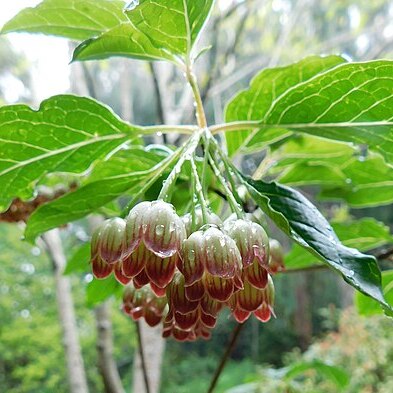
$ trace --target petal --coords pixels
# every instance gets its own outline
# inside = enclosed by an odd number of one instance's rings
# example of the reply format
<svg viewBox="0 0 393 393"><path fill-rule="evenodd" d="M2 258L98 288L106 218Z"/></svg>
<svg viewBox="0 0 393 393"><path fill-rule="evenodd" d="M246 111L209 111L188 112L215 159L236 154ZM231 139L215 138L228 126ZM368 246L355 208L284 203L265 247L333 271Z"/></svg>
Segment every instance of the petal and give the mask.
<svg viewBox="0 0 393 393"><path fill-rule="evenodd" d="M183 222L176 213L174 207L170 204L163 201L154 201L144 216L143 223L143 239L147 248L161 258L166 258L170 257L180 250L181 243L186 238L186 230Z"/></svg>
<svg viewBox="0 0 393 393"><path fill-rule="evenodd" d="M124 220L120 218L111 218L113 219L106 220L101 227L100 236L98 244L99 253L102 259L109 263L115 263L122 259L124 253L125 245L125 232L126 224Z"/></svg>
<svg viewBox="0 0 393 393"><path fill-rule="evenodd" d="M271 319L272 313L268 305L264 303L260 308L253 313L256 318L262 322L267 322Z"/></svg>
<svg viewBox="0 0 393 393"><path fill-rule="evenodd" d="M258 289L254 287L246 281L244 283L244 289L240 291L235 294L237 301L238 306L243 310L251 312L257 310L261 305L263 301L264 297L263 290Z"/></svg>
<svg viewBox="0 0 393 393"><path fill-rule="evenodd" d="M164 297L166 294L166 288L161 288L157 286L152 282L150 282L150 285L151 289L156 296L159 297Z"/></svg>
<svg viewBox="0 0 393 393"><path fill-rule="evenodd" d="M181 252L181 258L178 262L178 268L185 278L185 282L187 286L191 285L202 278L204 271L204 266L206 257L205 252L205 240L202 231L197 231L190 235L190 237L183 242Z"/></svg>
<svg viewBox="0 0 393 393"><path fill-rule="evenodd" d="M201 312L200 317L200 319L205 326L209 328L214 328L216 324L217 319L214 317L208 314Z"/></svg>
<svg viewBox="0 0 393 393"><path fill-rule="evenodd" d="M190 301L186 298L185 293L184 278L181 273L177 272L174 277L171 283L168 285L166 294L167 296L168 302L171 307L174 311L179 313L186 314L191 312L197 309L199 302L197 301Z"/></svg>
<svg viewBox="0 0 393 393"><path fill-rule="evenodd" d="M201 309L205 315L206 314L207 314L215 318L222 307L222 303L218 302L210 297L208 294L204 294L206 295L201 299L200 304Z"/></svg>
<svg viewBox="0 0 393 393"><path fill-rule="evenodd" d="M151 327L157 326L157 325L161 323L162 319L162 315L156 314L152 309L148 308L145 311L144 316L146 323Z"/></svg>
<svg viewBox="0 0 393 393"><path fill-rule="evenodd" d="M127 256L133 252L137 248L140 243L142 237L143 227L143 219L144 215L151 205L151 202L142 202L133 207L126 218L125 243L125 255Z"/></svg>
<svg viewBox="0 0 393 393"><path fill-rule="evenodd" d="M219 277L213 276L207 273L204 277L204 282L206 291L207 291L211 298L220 302L225 302L230 298L234 291L234 285L232 279L226 279Z"/></svg>
<svg viewBox="0 0 393 393"><path fill-rule="evenodd" d="M176 263L178 259L178 255L177 253L171 257L167 258L162 258L157 256L150 251L146 251L150 254L146 260L145 269L147 275L152 283L161 288L165 288L169 284L173 277L175 272L176 267Z"/></svg>
<svg viewBox="0 0 393 393"><path fill-rule="evenodd" d="M193 284L189 286L185 286L185 294L188 300L193 301L197 301L203 298L203 297L205 293L205 288L202 280L198 280L200 281L197 281Z"/></svg>
<svg viewBox="0 0 393 393"><path fill-rule="evenodd" d="M232 314L238 323L243 323L250 317L251 313L247 311L242 310L239 308L238 308L233 311L232 310Z"/></svg>
<svg viewBox="0 0 393 393"><path fill-rule="evenodd" d="M251 265L245 269L244 270L244 276L245 278L250 284L259 289L263 289L267 286L268 282L268 273L265 267L262 267L259 263L257 259L255 259L252 265Z"/></svg>
<svg viewBox="0 0 393 393"><path fill-rule="evenodd" d="M131 280L131 278L124 275L122 269L122 264L123 263L119 262L114 265L114 274L117 281L123 285L127 285Z"/></svg>
<svg viewBox="0 0 393 393"><path fill-rule="evenodd" d="M149 283L149 279L144 269L138 275L133 278L133 283L136 288L139 289L143 287L147 284Z"/></svg>
<svg viewBox="0 0 393 393"><path fill-rule="evenodd" d="M94 276L98 279L103 279L107 277L112 273L113 269L113 265L108 264L108 263L101 259L99 255L98 254L93 258L92 263L92 271Z"/></svg>
<svg viewBox="0 0 393 393"><path fill-rule="evenodd" d="M198 309L194 311L186 314L182 314L178 312L175 312L174 316L177 327L178 327L183 330L189 330L193 328L197 322L198 320L199 314Z"/></svg>
<svg viewBox="0 0 393 393"><path fill-rule="evenodd" d="M223 278L233 278L237 272L241 267L241 258L240 253L233 239L216 228L210 228L204 232L206 258L205 265L206 269L211 275Z"/></svg>
<svg viewBox="0 0 393 393"><path fill-rule="evenodd" d="M123 273L127 276L132 278L138 275L144 269L148 251L142 242L138 247L127 257L123 260Z"/></svg>

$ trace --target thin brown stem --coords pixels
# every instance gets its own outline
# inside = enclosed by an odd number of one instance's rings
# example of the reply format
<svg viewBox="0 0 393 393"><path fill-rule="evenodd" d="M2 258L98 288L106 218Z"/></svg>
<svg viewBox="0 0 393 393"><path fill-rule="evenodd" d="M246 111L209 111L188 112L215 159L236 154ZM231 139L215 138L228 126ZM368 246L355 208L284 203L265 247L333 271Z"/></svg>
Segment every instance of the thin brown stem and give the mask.
<svg viewBox="0 0 393 393"><path fill-rule="evenodd" d="M143 343L142 339L140 326L139 321L135 321L137 336L138 344L138 348L141 361L141 366L144 380L146 393L150 393L150 389L148 375L143 347Z"/></svg>
<svg viewBox="0 0 393 393"><path fill-rule="evenodd" d="M230 340L223 355L217 368L214 374L208 390L207 393L212 393L214 390L228 360L234 348L240 333L245 323L241 324L237 324L234 329Z"/></svg>

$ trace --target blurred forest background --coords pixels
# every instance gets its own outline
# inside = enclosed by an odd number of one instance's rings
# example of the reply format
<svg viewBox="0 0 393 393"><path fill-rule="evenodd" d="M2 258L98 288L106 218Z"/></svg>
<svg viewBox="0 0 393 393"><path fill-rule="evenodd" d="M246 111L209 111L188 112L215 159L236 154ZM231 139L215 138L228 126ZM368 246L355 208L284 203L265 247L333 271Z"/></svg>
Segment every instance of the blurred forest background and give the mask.
<svg viewBox="0 0 393 393"><path fill-rule="evenodd" d="M113 288L97 286L90 273L84 244L89 241L91 222L78 222L59 230L67 263L64 276L59 273L59 265L41 241L34 246L22 241L23 225L6 223L6 217L0 216L0 366L0 392L27 393L69 392L61 318L63 298L73 302L65 307L76 312L75 319L89 392L139 392L135 378L139 366L134 361L137 345L134 323L120 312L121 296L106 298ZM276 319L264 325L252 319L246 325L218 385L217 392L340 392L393 393L393 345L392 322L381 315L360 317L353 306L353 290L327 269L305 271L296 271L277 276ZM203 44L213 46L196 64L210 123L222 123L225 104L236 91L247 86L253 75L263 68L294 62L310 54L341 54L354 61L393 57L393 3L387 0L330 1L326 0L220 0L203 38ZM52 76L65 69L67 73L58 75L64 86L42 86L42 66L45 56L38 62L21 43L28 35L0 37L0 101L1 105L20 102L37 106L47 90L92 96L109 105L122 117L138 125L188 123L193 121L192 99L181 78L170 65L147 63L121 59L72 65L51 71ZM164 345L154 331L145 333L148 356L155 363L150 367L157 382L161 375L161 393L205 392L235 323L224 314L210 341L183 344L168 340ZM379 236L361 237L350 244L365 251L392 244L393 212L390 196L374 203L355 206L347 201L323 202L317 198L323 183L322 178L303 189L335 224L343 236L376 227ZM101 364L110 354L123 386L110 386L105 378L108 364ZM62 45L69 59L75 43L35 36L35 45ZM249 174L257 169L258 155L235 159ZM55 178L56 191L42 187L42 192L61 192L61 178ZM270 235L281 240L289 253L291 245L277 233ZM157 134L147 142L160 143L164 137ZM355 225L352 221L366 216L376 218L361 221ZM370 188L370 199L379 192ZM0 12L6 14L6 7L2 1ZM177 144L178 140L172 136L167 142Z"/></svg>

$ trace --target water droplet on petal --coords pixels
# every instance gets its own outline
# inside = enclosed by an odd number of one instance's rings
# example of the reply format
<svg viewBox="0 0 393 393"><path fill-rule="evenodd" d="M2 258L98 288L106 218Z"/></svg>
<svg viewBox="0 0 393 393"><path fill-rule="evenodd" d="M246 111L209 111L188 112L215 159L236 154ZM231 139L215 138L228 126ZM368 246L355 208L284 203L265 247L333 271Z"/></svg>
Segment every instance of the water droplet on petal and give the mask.
<svg viewBox="0 0 393 393"><path fill-rule="evenodd" d="M188 253L188 257L189 261L193 262L195 259L195 251L192 249L190 249Z"/></svg>
<svg viewBox="0 0 393 393"><path fill-rule="evenodd" d="M156 235L158 236L162 236L164 232L165 227L163 226L165 225L159 224L161 225L157 225L155 229Z"/></svg>
<svg viewBox="0 0 393 393"><path fill-rule="evenodd" d="M351 269L348 273L348 277L353 277L355 274L356 273L352 270Z"/></svg>

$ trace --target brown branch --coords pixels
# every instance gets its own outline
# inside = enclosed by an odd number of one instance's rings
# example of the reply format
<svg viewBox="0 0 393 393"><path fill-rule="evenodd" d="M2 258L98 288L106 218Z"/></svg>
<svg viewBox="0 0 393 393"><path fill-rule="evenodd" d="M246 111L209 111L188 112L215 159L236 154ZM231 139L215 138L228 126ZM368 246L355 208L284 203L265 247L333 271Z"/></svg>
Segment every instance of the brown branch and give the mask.
<svg viewBox="0 0 393 393"><path fill-rule="evenodd" d="M145 356L143 348L143 344L142 340L140 324L139 321L135 321L137 336L138 344L138 348L141 361L141 366L143 374L144 381L146 393L150 393L150 389L148 375Z"/></svg>
<svg viewBox="0 0 393 393"><path fill-rule="evenodd" d="M236 324L236 325L232 333L231 339L230 340L223 355L217 368L214 374L212 379L208 390L207 393L212 393L214 390L221 375L223 371L227 361L234 348L240 333L245 324L245 323L241 324Z"/></svg>
<svg viewBox="0 0 393 393"><path fill-rule="evenodd" d="M46 203L54 200L60 197L69 192L74 191L77 187L77 183L71 183L68 187L60 188L56 190L53 190L49 188L45 189L45 192L41 192L33 199L28 201L24 201L19 198L15 198L7 210L0 214L0 222L16 223L19 222L26 222L31 215L37 208Z"/></svg>

